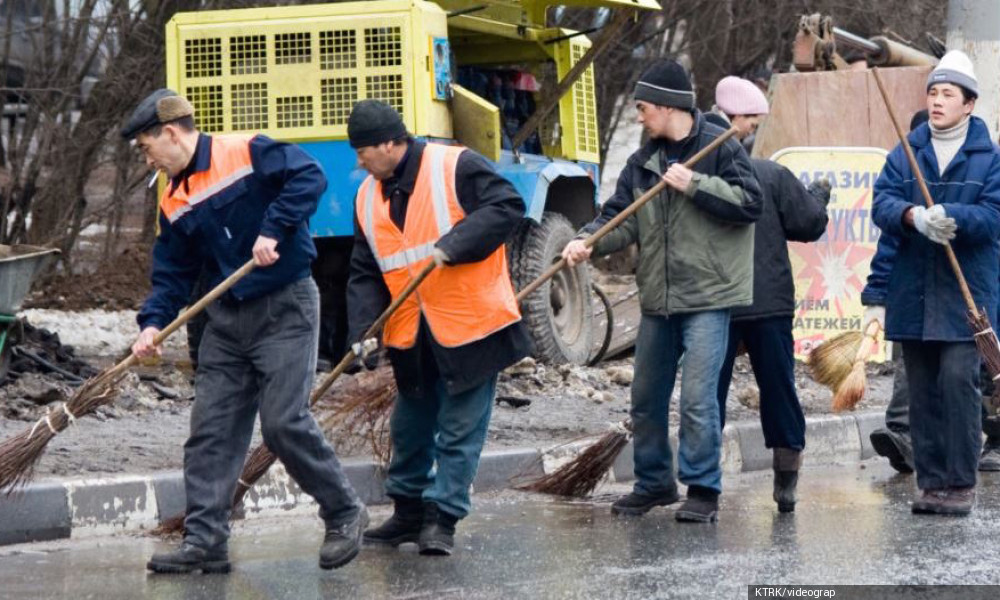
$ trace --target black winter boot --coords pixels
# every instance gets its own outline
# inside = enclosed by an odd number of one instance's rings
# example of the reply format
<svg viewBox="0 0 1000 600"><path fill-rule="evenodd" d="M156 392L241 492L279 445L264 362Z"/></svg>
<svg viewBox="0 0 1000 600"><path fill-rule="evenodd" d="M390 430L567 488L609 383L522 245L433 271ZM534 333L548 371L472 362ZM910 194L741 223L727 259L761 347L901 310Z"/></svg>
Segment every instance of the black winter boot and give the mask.
<svg viewBox="0 0 1000 600"><path fill-rule="evenodd" d="M147 564L147 569L157 573L172 573L179 574L200 571L205 574L214 573L230 573L231 567L226 549L220 549L209 551L185 541L178 549L170 552L154 554Z"/></svg>
<svg viewBox="0 0 1000 600"><path fill-rule="evenodd" d="M687 492L687 499L675 514L675 519L680 522L711 523L717 521L718 505L718 499L719 493L712 489L699 486L689 486Z"/></svg>
<svg viewBox="0 0 1000 600"><path fill-rule="evenodd" d="M394 514L379 526L368 530L364 532L364 542L367 544L396 547L404 543L417 543L423 523L424 509L422 500L418 498L400 497L393 497L394 505Z"/></svg>
<svg viewBox="0 0 1000 600"><path fill-rule="evenodd" d="M356 557L360 551L363 533L369 522L369 516L366 508L362 506L356 516L349 522L335 526L327 526L324 539L319 555L319 567L326 570L338 568L344 566Z"/></svg>
<svg viewBox="0 0 1000 600"><path fill-rule="evenodd" d="M418 541L419 554L426 555L449 556L453 553L455 528L458 518L439 509L438 505L433 502L425 502L424 507L424 518Z"/></svg>
<svg viewBox="0 0 1000 600"><path fill-rule="evenodd" d="M773 448L773 469L774 473L773 498L777 504L779 512L784 513L794 512L796 500L796 490L798 475L802 460L802 452L789 448Z"/></svg>
<svg viewBox="0 0 1000 600"><path fill-rule="evenodd" d="M982 428L987 437L985 441L979 463L978 470L986 472L993 472L1000 471L1000 421L996 416L983 419Z"/></svg>
<svg viewBox="0 0 1000 600"><path fill-rule="evenodd" d="M613 503L611 509L612 514L616 515L633 516L639 516L643 515L656 506L667 506L677 502L680 498L676 488L674 488L657 495L653 496L633 491L627 495L620 498Z"/></svg>

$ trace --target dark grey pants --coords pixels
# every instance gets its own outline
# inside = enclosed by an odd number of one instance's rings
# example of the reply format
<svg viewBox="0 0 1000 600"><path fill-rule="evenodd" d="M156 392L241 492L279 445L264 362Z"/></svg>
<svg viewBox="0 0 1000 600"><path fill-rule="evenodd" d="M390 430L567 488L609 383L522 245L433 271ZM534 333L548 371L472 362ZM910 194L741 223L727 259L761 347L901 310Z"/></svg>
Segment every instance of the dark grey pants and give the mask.
<svg viewBox="0 0 1000 600"><path fill-rule="evenodd" d="M925 342L903 342L903 353L910 394L911 435L918 486L921 490L970 487L975 485L981 441L981 399L978 384L980 359L974 342Z"/></svg>
<svg viewBox="0 0 1000 600"><path fill-rule="evenodd" d="M891 398L886 410L885 420L887 428L892 431L908 435L910 431L909 408L910 399L903 356L902 343L892 342L893 386Z"/></svg>
<svg viewBox="0 0 1000 600"><path fill-rule="evenodd" d="M228 537L232 497L249 446L258 409L264 441L303 490L315 498L320 507L320 515L328 525L335 526L351 520L361 508L360 501L346 477L336 456L309 412L308 401L314 377L317 354L319 297L316 283L308 277L261 298L236 304L213 303L208 309L209 321L200 346L196 386L196 398L191 416L191 434L185 445L184 468L187 499L186 540L205 549L225 547Z"/></svg>

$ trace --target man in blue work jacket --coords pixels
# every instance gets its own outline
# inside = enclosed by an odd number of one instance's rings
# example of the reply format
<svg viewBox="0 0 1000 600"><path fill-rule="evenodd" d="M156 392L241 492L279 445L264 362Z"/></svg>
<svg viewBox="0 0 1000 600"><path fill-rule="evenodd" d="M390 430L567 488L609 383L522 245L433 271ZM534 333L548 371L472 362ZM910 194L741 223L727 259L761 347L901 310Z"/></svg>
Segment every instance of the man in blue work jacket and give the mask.
<svg viewBox="0 0 1000 600"><path fill-rule="evenodd" d="M317 359L319 293L309 271L316 252L307 225L327 184L319 165L297 147L258 136L208 136L195 130L192 104L171 90L160 89L141 102L121 132L126 139L134 139L150 167L164 172L171 179L160 201L160 232L153 249L152 289L137 317L141 332L132 349L139 358L160 353L153 340L187 302L203 265L213 287L253 257L257 267L206 309L210 317L200 345L190 437L185 445L184 471L187 502L184 540L178 550L153 555L146 567L159 573L228 572L228 524L234 490L243 465L258 410L264 442L300 487L317 500L327 529L318 564L326 570L349 563L358 553L368 515L307 407Z"/></svg>

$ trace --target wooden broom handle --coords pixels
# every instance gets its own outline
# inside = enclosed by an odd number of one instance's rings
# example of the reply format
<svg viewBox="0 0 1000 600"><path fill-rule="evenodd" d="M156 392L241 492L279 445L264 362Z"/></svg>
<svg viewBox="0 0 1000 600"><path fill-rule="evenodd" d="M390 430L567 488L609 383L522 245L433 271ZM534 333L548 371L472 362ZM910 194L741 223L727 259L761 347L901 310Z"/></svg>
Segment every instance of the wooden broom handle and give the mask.
<svg viewBox="0 0 1000 600"><path fill-rule="evenodd" d="M589 248L637 211L646 203L659 194L667 185L661 178L660 181L595 232L582 241ZM687 168L691 168L716 149L739 131L733 126L711 142L682 164ZM566 258L561 258L537 278L522 289L517 295L517 302L521 301L558 272L566 265Z"/></svg>
<svg viewBox="0 0 1000 600"><path fill-rule="evenodd" d="M932 207L934 203L923 176L906 136L898 120L890 101L878 68L873 66L872 72L902 147L916 179L927 206ZM979 316L978 311L959 263L949 242L944 245L947 258L957 279L964 299L970 313L974 316Z"/></svg>
<svg viewBox="0 0 1000 600"><path fill-rule="evenodd" d="M256 267L252 258L194 304L185 310L154 337L153 344L157 346L161 345L171 334L184 325L211 303L227 291ZM135 365L139 359L133 352L128 357L117 364L107 372L105 376L113 376Z"/></svg>
<svg viewBox="0 0 1000 600"><path fill-rule="evenodd" d="M385 323L399 307L417 288L436 267L436 263L431 261L407 284L401 292L380 315L375 321L365 332L361 338L361 342L376 335ZM346 370L357 357L350 347L347 352L333 370L313 392L310 398L310 404L316 403L327 391L332 385Z"/></svg>
<svg viewBox="0 0 1000 600"><path fill-rule="evenodd" d="M878 342L878 335L881 329L881 325L877 320L873 319L868 323L864 332L864 336L855 356L854 362L866 360L873 345Z"/></svg>

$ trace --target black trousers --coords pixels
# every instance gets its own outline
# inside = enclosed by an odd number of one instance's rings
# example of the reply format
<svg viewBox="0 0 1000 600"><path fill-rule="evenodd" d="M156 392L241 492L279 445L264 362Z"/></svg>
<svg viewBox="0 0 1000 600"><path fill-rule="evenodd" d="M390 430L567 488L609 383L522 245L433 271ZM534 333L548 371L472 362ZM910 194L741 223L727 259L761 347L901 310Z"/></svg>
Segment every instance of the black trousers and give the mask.
<svg viewBox="0 0 1000 600"><path fill-rule="evenodd" d="M727 352L719 379L718 396L721 426L725 425L726 401L732 377L732 372L737 350L741 341L746 347L760 393L760 414L766 448L789 448L801 451L805 446L805 420L796 391L794 376L794 352L791 317L772 317L756 320L731 322Z"/></svg>
<svg viewBox="0 0 1000 600"><path fill-rule="evenodd" d="M923 490L957 487L970 487L975 485L981 442L981 398L978 385L980 359L974 342L954 342L904 341L902 345L910 398L910 429L918 487Z"/></svg>

